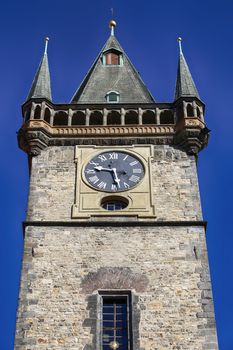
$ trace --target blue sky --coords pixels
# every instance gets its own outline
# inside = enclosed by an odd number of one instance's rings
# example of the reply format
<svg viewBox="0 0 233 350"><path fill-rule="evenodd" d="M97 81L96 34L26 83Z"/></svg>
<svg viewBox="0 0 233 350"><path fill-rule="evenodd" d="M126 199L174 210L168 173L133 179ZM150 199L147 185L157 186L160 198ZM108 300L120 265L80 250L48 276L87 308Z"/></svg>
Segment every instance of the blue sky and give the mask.
<svg viewBox="0 0 233 350"><path fill-rule="evenodd" d="M1 58L0 74L1 78L0 92L1 106L1 197L0 270L1 281L0 288L0 350L13 350L14 333L21 260L23 245L21 223L24 219L27 205L28 177L27 157L17 146L16 133L21 124L21 106L26 97L43 51L44 37L49 36L49 59L52 83L53 101L59 103L69 101L78 86L109 35L108 22L110 18L110 8L114 6L117 23L116 36L136 67L155 99L160 102L173 100L178 56L177 36L183 36L183 50L201 97L206 105L206 121L211 133L209 147L200 153L198 168L204 218L208 221L207 238L220 350L233 350L233 344L233 250L232 209L233 187L232 107L233 89L233 1L197 1L116 0L82 1L78 0L54 1L15 0L2 3L0 16Z"/></svg>

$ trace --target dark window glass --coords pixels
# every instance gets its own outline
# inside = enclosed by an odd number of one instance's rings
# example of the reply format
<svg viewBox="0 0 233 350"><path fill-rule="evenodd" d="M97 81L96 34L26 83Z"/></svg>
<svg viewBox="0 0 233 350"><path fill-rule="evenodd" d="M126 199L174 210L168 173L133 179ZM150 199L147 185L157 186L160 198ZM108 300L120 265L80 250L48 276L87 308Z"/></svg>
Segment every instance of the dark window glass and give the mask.
<svg viewBox="0 0 233 350"><path fill-rule="evenodd" d="M119 201L107 201L109 202L104 202L102 205L102 206L104 209L113 211L116 210L121 210L127 207L127 203Z"/></svg>
<svg viewBox="0 0 233 350"><path fill-rule="evenodd" d="M113 92L114 93L109 93L108 96L108 101L111 102L117 102L118 100L118 95L117 94Z"/></svg>
<svg viewBox="0 0 233 350"><path fill-rule="evenodd" d="M115 349L122 350L129 350L129 317L128 312L129 308L128 301L128 296L103 296L102 322L102 349L105 350Z"/></svg>

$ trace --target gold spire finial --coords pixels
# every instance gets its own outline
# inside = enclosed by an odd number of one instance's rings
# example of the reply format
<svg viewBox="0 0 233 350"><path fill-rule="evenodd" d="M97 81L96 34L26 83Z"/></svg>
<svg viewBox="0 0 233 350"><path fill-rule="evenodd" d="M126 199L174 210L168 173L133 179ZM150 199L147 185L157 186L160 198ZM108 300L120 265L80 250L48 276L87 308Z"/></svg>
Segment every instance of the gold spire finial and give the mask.
<svg viewBox="0 0 233 350"><path fill-rule="evenodd" d="M114 35L114 28L115 28L117 24L116 21L112 20L110 20L109 25L109 26L111 30L111 35Z"/></svg>
<svg viewBox="0 0 233 350"><path fill-rule="evenodd" d="M49 37L45 37L45 47L44 54L47 54L47 50L48 46Z"/></svg>
<svg viewBox="0 0 233 350"><path fill-rule="evenodd" d="M181 41L182 43L182 39L183 38L179 37L177 39L179 46L180 53L182 53L182 46Z"/></svg>

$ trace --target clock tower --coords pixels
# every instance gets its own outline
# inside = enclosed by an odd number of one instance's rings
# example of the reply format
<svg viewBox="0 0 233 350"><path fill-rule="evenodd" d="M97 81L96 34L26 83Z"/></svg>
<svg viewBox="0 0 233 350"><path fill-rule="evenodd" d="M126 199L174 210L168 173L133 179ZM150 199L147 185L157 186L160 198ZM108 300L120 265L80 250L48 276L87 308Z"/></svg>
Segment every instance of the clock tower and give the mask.
<svg viewBox="0 0 233 350"><path fill-rule="evenodd" d="M45 51L26 101L23 105L23 124L18 134L19 147L28 154L30 169L30 184L27 217L24 223L24 250L15 342L15 350L41 350L45 349L68 350L141 350L188 349L193 350L218 349L205 236L206 224L202 216L196 166L198 153L207 145L209 132L204 119L205 107L198 93L182 51L180 37L179 42L180 49L174 102L158 103L152 96L115 36L116 21L110 21L111 34L97 58L69 103L57 104L52 101L46 37Z"/></svg>

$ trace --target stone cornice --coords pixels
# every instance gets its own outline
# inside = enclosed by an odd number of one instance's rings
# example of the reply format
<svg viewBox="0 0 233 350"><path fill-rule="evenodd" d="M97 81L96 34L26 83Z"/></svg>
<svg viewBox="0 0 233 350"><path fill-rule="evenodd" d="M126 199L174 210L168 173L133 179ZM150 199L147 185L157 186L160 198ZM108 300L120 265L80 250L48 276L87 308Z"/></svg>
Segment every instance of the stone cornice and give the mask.
<svg viewBox="0 0 233 350"><path fill-rule="evenodd" d="M196 98L178 99L173 103L118 104L94 104L90 105L82 104L54 104L44 99L32 99L23 104L24 123L19 131L18 136L19 146L31 156L37 155L45 148L49 146L74 145L85 144L109 145L144 144L165 144L178 146L190 154L197 154L201 149L207 145L208 139L208 130L205 125L203 113L203 104Z"/></svg>
<svg viewBox="0 0 233 350"><path fill-rule="evenodd" d="M67 127L52 126L43 120L30 120L21 128L28 131L39 129L44 130L47 135L54 136L63 136L67 137L76 135L79 136L112 136L110 135L119 136L123 135L125 136L138 135L136 136L145 135L173 135L175 131L175 125L142 125L108 126L65 126Z"/></svg>

